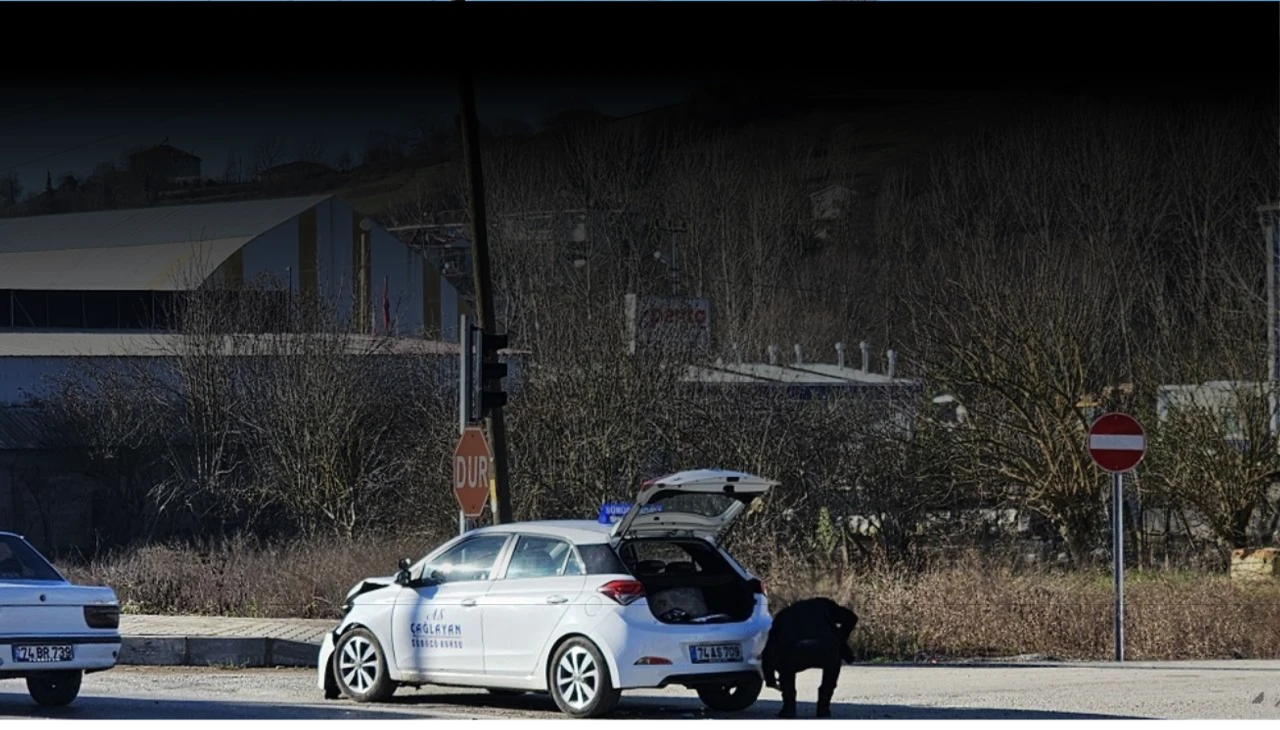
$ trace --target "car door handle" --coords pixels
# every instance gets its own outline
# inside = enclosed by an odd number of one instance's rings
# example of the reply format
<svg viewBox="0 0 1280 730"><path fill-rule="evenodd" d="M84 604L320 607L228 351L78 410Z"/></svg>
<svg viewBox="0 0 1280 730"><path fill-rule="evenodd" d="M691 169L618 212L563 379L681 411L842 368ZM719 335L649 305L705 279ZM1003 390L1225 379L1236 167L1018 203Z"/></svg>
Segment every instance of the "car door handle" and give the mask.
<svg viewBox="0 0 1280 730"><path fill-rule="evenodd" d="M546 602L550 604L562 604L567 602L568 600L565 596L554 595L547 598Z"/></svg>
<svg viewBox="0 0 1280 730"><path fill-rule="evenodd" d="M462 599L460 603L464 607L473 607L477 605L477 600L473 598L465 598L467 599Z"/></svg>

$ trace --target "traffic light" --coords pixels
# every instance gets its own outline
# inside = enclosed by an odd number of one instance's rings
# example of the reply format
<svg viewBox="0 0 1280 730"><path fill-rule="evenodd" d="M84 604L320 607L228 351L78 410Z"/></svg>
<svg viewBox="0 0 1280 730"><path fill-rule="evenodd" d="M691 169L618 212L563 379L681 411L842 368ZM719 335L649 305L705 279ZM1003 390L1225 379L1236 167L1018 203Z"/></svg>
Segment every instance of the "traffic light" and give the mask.
<svg viewBox="0 0 1280 730"><path fill-rule="evenodd" d="M470 364L472 368L470 408L470 417L473 422L483 420L492 409L507 404L507 395L501 382L508 374L508 365L498 361L498 351L508 347L508 337L504 334L486 334L479 328L472 328L470 344Z"/></svg>

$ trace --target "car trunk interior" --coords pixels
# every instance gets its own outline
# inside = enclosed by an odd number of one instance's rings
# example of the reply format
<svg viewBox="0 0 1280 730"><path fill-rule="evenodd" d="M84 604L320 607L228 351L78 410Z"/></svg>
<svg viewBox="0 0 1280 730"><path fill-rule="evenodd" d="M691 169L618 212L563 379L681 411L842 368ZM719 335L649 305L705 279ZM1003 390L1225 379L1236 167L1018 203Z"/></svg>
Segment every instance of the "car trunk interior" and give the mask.
<svg viewBox="0 0 1280 730"><path fill-rule="evenodd" d="M656 618L665 623L725 623L746 621L752 614L756 603L754 587L736 571L713 545L698 539L635 538L619 545L620 557L629 571L644 587L648 605Z"/></svg>

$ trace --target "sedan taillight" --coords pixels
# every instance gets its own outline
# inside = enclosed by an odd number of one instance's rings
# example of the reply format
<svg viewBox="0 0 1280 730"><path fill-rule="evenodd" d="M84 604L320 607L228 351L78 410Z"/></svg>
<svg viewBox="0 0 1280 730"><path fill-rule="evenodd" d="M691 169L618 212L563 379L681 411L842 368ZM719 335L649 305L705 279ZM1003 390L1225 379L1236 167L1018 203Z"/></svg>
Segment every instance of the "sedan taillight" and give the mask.
<svg viewBox="0 0 1280 730"><path fill-rule="evenodd" d="M645 596L644 586L640 582L632 580L614 580L600 587L598 591L621 605L628 605Z"/></svg>
<svg viewBox="0 0 1280 730"><path fill-rule="evenodd" d="M755 594L767 596L764 584L760 578L750 580L749 585L754 595Z"/></svg>
<svg viewBox="0 0 1280 730"><path fill-rule="evenodd" d="M119 629L120 610L118 606L110 605L91 605L83 607L84 616L87 627L95 629Z"/></svg>

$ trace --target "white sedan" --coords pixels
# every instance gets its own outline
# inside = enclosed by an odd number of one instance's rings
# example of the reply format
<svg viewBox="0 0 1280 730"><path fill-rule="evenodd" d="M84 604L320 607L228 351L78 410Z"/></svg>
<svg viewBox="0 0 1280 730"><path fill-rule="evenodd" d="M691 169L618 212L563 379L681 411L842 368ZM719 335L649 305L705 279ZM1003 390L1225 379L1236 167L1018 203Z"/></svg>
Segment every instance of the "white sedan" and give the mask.
<svg viewBox="0 0 1280 730"><path fill-rule="evenodd" d="M120 649L119 608L115 593L108 587L73 586L21 536L0 531L0 679L25 679L30 695L39 705L53 707L69 705L78 695L83 674L108 670L115 666Z"/></svg>
<svg viewBox="0 0 1280 730"><path fill-rule="evenodd" d="M480 528L443 544L414 565L405 559L397 576L365 579L348 593L341 622L323 641L318 664L318 685L330 699L342 696L360 702L387 700L398 686L447 685L487 688L496 694L548 692L562 711L574 717L598 717L614 709L622 690L676 685L692 688L711 710L740 711L754 703L763 687L759 658L771 621L763 586L716 543L729 522L777 483L750 474L715 470L680 472L645 484L629 511L614 525L602 520L527 522Z"/></svg>

